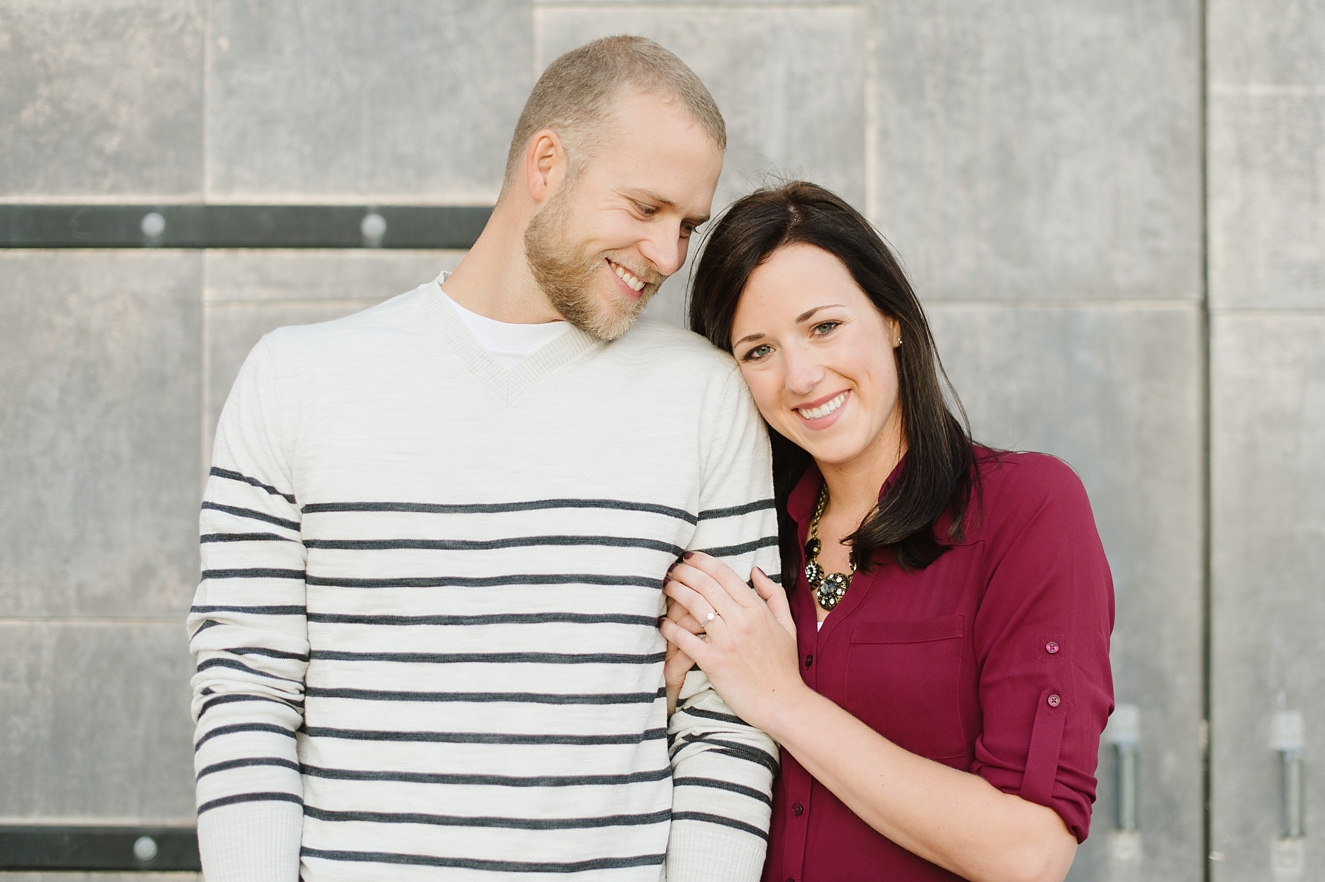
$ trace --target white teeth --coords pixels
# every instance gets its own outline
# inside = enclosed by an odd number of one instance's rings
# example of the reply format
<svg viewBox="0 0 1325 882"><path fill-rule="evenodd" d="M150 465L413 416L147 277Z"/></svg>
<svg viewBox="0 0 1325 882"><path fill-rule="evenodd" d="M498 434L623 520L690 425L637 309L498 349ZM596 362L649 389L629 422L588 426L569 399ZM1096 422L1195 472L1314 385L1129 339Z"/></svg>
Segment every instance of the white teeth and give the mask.
<svg viewBox="0 0 1325 882"><path fill-rule="evenodd" d="M821 418L834 412L842 405L846 398L847 392L842 392L829 401L816 408L810 409L798 409L798 411L806 420L813 420Z"/></svg>
<svg viewBox="0 0 1325 882"><path fill-rule="evenodd" d="M610 263L616 274L630 287L635 291L641 291L645 286L645 282L618 264Z"/></svg>

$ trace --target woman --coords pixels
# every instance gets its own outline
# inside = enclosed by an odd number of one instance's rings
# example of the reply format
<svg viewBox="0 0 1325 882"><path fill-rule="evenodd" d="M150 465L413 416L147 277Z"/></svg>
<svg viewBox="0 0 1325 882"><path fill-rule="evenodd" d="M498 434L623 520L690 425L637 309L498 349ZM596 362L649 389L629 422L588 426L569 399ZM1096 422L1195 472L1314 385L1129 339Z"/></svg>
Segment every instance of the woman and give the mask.
<svg viewBox="0 0 1325 882"><path fill-rule="evenodd" d="M737 715L773 736L783 747L764 880L1062 880L1088 827L1099 738L1113 703L1107 647L1114 614L1110 576L1083 487L1068 466L1047 455L998 452L975 445L944 401L939 360L922 309L894 257L867 221L841 199L813 184L794 183L737 201L713 231L697 269L690 317L692 328L734 355L771 432L785 591L757 570L749 583L713 558L694 553L672 569L665 591L675 603L662 629L675 650L666 667L673 695L694 659Z"/></svg>

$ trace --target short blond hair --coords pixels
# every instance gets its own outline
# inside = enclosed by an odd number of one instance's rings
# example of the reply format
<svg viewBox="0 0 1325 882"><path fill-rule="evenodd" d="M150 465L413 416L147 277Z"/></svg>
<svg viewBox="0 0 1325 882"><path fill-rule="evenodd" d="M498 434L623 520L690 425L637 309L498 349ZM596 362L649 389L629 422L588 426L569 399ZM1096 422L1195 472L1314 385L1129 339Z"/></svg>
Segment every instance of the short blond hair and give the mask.
<svg viewBox="0 0 1325 882"><path fill-rule="evenodd" d="M548 128L560 135L570 158L573 177L594 149L595 137L607 122L620 95L628 89L679 101L720 150L726 150L725 123L713 97L700 79L679 57L652 40L640 36L624 35L600 38L559 56L539 77L522 111L509 149L503 190L515 179L531 138L537 132Z"/></svg>

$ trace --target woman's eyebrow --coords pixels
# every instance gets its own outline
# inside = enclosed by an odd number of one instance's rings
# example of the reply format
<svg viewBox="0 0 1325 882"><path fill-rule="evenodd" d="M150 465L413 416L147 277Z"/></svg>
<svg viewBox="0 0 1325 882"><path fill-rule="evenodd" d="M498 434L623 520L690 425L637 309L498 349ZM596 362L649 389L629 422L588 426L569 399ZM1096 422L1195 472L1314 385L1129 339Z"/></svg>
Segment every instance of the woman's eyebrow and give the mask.
<svg viewBox="0 0 1325 882"><path fill-rule="evenodd" d="M845 304L825 304L813 308L797 316L794 321L795 324L803 323L820 310L836 307L841 307L845 308ZM765 336L765 332L755 332L733 342L732 347L734 349L738 346L744 343L760 339Z"/></svg>
<svg viewBox="0 0 1325 882"><path fill-rule="evenodd" d="M799 324L807 320L817 312L823 309L835 307L844 307L844 304L827 304L815 307L797 316L794 321L795 324Z"/></svg>

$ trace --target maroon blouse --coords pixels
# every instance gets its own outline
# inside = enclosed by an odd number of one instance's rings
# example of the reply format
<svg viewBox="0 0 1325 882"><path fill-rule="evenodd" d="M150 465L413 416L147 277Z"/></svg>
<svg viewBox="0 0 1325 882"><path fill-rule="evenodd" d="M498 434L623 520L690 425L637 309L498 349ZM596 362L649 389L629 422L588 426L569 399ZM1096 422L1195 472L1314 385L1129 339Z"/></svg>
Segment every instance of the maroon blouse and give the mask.
<svg viewBox="0 0 1325 882"><path fill-rule="evenodd" d="M816 633L816 609L803 573L790 597L805 682L905 750L981 776L1001 790L1054 809L1080 842L1088 832L1100 736L1112 707L1112 680L1108 653L1114 613L1111 577L1083 485L1065 462L1042 454L998 453L975 448L981 487L967 514L963 540L927 568L909 574L890 563L855 574L849 591ZM782 772L776 783L765 882L820 882L874 879L903 882L960 878L904 850L865 824L784 750ZM798 524L802 547L822 479L813 466L789 498L789 512Z"/></svg>

